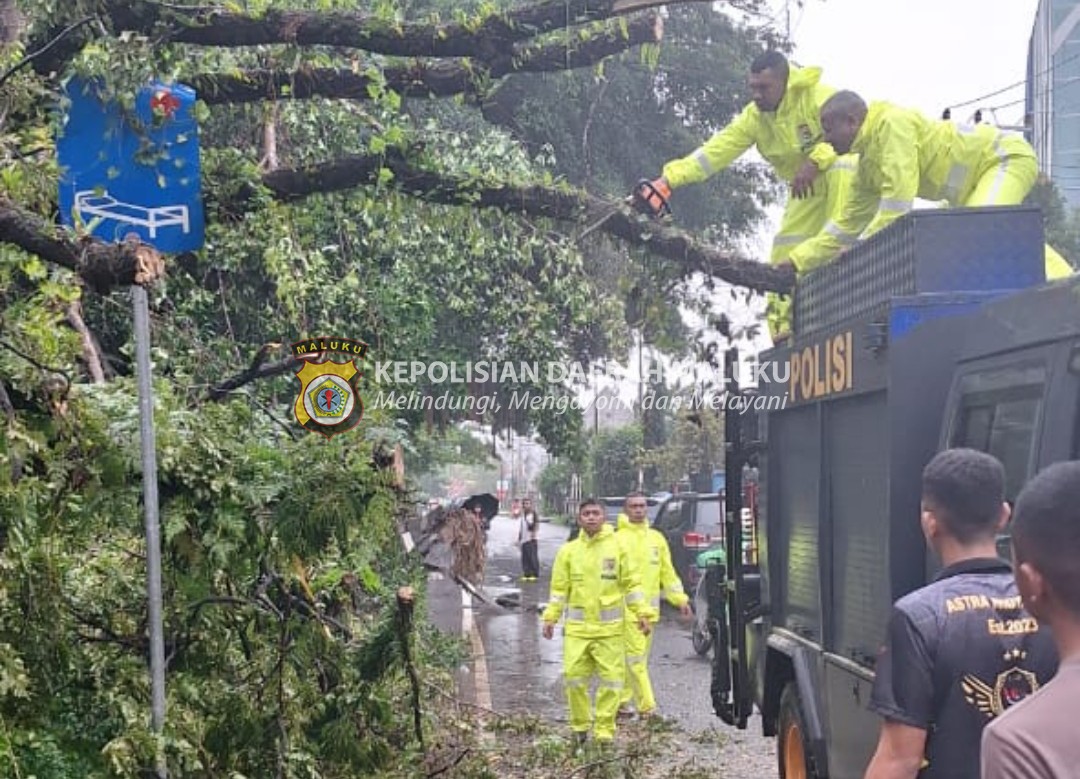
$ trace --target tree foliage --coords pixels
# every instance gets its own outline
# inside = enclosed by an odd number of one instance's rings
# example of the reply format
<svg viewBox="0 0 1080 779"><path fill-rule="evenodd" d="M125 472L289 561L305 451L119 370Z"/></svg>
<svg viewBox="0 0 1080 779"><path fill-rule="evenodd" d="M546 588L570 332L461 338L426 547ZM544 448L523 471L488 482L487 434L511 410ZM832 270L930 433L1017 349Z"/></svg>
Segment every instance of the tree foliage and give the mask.
<svg viewBox="0 0 1080 779"><path fill-rule="evenodd" d="M629 425L618 428L601 430L592 437L590 444L590 493L594 495L622 496L638 487L638 466L642 452L642 431L639 425Z"/></svg>
<svg viewBox="0 0 1080 779"><path fill-rule="evenodd" d="M290 419L296 387L287 345L311 335L341 335L369 342L363 397L394 387L379 378L378 361L583 363L619 354L643 319L636 298L674 292L686 274L703 270L779 290L787 281L742 258L724 242L754 224L756 172L735 173L701 211L707 242L620 210L604 229L612 236L672 262L650 266L642 253L577 246L566 226L604 213L632 166L612 167L614 140L633 116L643 165L682 152L738 102L727 82L693 96L676 83L678 69L651 71L631 52L608 70L577 75L560 131L541 141L538 128L495 126L487 113L510 76L518 118L561 100L547 84L532 97L513 74L591 66L648 38L657 14L648 0L572 0L509 5L373 0L248 0L213 8L188 0L27 0L19 5L28 25L19 43L0 53L3 130L0 139L0 566L0 754L20 777L142 776L157 747L148 726L143 532L129 283L150 284L164 567L169 701L164 747L173 776L344 777L391 770L413 742L402 646L395 635L394 590L421 574L401 550L396 531L410 500L388 470L390 448L401 444L412 461L434 466L449 456L431 443L433 433L467 419L494 430L536 431L553 453L581 454L578 414L494 406L489 412L370 408L359 431L327 442L301 433ZM203 250L164 259L144 245L107 245L87 232L56 227L58 170L54 152L66 78L94 79L103 96L129 112L137 91L151 78L197 82L207 99L198 106L207 226ZM759 38L701 4L698 16L676 17L678 61L693 62L695 17L722 43L725 80ZM621 494L635 482L640 432L618 434L594 452L596 488ZM467 397L518 392L568 398L574 386L545 378L446 385L429 378L405 389ZM593 116L595 130L590 194L560 178L572 165L581 109L611 77ZM709 67L696 60L699 87ZM665 306L649 297L658 322Z"/></svg>
<svg viewBox="0 0 1080 779"><path fill-rule="evenodd" d="M1046 240L1054 248L1075 268L1080 267L1080 212L1074 210L1070 213L1067 202L1050 178L1040 177L1024 202L1030 205L1038 205L1042 210Z"/></svg>
<svg viewBox="0 0 1080 779"><path fill-rule="evenodd" d="M655 480L648 485L654 489L671 490L673 486L685 478L696 484L710 480L713 469L723 466L724 448L724 434L723 415L712 408L708 400L703 401L702 396L691 391L661 390L652 395L653 414L665 419L668 435L662 444L646 449L640 460Z"/></svg>
<svg viewBox="0 0 1080 779"><path fill-rule="evenodd" d="M539 487L543 502L542 510L547 513L560 514L566 510L567 502L571 495L571 483L575 474L580 475L582 469L576 464L568 459L551 460L541 472L539 478Z"/></svg>

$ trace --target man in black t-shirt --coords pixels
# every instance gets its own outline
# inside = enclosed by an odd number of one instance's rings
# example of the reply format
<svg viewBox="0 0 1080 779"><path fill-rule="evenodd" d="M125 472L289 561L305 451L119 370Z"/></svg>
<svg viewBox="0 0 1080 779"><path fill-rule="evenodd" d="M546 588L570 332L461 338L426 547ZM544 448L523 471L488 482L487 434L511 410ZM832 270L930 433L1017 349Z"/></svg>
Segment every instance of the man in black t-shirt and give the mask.
<svg viewBox="0 0 1080 779"><path fill-rule="evenodd" d="M953 449L938 454L923 471L921 524L924 535L944 566L932 583L898 600L894 607L876 666L876 676L869 709L884 718L877 748L864 777L870 779L979 779L979 741L984 727L995 716L1044 685L1057 669L1056 653L1051 638L1025 610L1008 564L996 556L995 536L1008 520L1009 509L1004 500L1004 470L991 455L969 449Z"/></svg>

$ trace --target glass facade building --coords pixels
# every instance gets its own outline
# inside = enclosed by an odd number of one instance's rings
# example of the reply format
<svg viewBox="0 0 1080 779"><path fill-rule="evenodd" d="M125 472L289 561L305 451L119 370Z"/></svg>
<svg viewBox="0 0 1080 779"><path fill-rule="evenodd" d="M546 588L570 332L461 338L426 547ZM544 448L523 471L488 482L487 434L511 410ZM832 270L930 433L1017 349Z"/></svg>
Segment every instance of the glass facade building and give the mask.
<svg viewBox="0 0 1080 779"><path fill-rule="evenodd" d="M1041 171L1050 177L1073 208L1080 208L1080 0L1040 0L1029 47L1026 93L1026 120L1027 136L1038 156Z"/></svg>

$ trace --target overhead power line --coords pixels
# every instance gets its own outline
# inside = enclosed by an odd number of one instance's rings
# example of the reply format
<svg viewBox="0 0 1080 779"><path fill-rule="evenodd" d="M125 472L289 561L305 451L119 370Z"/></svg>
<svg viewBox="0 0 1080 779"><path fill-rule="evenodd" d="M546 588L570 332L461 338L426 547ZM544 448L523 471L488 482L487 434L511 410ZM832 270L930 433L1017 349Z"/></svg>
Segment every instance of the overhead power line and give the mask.
<svg viewBox="0 0 1080 779"><path fill-rule="evenodd" d="M1008 85L999 89L966 101L950 104L949 107L954 109L969 106L1027 84L1029 79L1026 78L1022 80ZM1049 67L1033 75L1032 78L1037 78L1080 58L1080 53L1076 53L1058 63L1051 64Z"/></svg>

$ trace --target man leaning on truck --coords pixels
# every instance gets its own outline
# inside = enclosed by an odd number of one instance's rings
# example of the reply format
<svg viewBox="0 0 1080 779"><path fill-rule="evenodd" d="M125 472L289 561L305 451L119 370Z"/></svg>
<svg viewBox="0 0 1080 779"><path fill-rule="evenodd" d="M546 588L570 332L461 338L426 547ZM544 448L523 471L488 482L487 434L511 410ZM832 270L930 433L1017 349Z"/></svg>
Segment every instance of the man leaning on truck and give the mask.
<svg viewBox="0 0 1080 779"><path fill-rule="evenodd" d="M1045 684L1056 671L1057 658L1051 636L1025 611L1009 565L997 556L995 538L1010 516L1004 497L1004 468L993 456L971 449L951 449L936 455L923 471L921 524L924 537L944 566L932 583L896 601L876 667L876 675L869 708L883 718L878 744L864 779L979 779L980 738L986 723Z"/></svg>
<svg viewBox="0 0 1080 779"><path fill-rule="evenodd" d="M1036 182L1038 166L1033 148L1021 137L988 125L958 125L950 121L929 119L920 112L883 102L867 103L852 91L838 91L821 107L821 123L825 140L839 154L858 153L858 165L854 183L846 193L841 211L814 237L791 250L786 261L800 273L811 271L850 247L861 237L869 237L912 210L916 197L945 202L954 207L1004 206L1021 204ZM1052 279L1071 275L1071 266L1047 245L1045 261L1046 277Z"/></svg>

